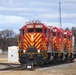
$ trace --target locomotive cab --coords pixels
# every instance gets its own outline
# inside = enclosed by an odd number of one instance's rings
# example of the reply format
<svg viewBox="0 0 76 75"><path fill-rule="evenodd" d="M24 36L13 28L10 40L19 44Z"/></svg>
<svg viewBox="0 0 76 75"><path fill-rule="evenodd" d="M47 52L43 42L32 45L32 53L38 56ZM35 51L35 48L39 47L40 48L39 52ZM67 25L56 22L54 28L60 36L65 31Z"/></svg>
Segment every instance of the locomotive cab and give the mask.
<svg viewBox="0 0 76 75"><path fill-rule="evenodd" d="M21 40L19 44L19 59L20 63L24 64L28 64L31 63L32 65L32 63L36 65L38 65L43 64L44 60L46 60L48 57L47 53L48 47L48 37L50 32L48 28L45 26L43 25L45 24L39 23L30 23L32 24L27 24L23 27L20 29L20 40ZM24 59L25 57L25 61Z"/></svg>

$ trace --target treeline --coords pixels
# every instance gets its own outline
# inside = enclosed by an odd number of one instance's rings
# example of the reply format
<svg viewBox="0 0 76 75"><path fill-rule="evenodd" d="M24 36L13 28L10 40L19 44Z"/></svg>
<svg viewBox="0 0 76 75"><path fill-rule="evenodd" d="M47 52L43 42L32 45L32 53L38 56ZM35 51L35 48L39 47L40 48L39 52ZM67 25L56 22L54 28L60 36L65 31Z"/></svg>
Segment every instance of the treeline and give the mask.
<svg viewBox="0 0 76 75"><path fill-rule="evenodd" d="M13 45L17 46L17 34L12 30L4 29L6 30L1 30L0 33L0 50L1 48L4 52L6 50L7 51L8 50L8 46L15 46Z"/></svg>

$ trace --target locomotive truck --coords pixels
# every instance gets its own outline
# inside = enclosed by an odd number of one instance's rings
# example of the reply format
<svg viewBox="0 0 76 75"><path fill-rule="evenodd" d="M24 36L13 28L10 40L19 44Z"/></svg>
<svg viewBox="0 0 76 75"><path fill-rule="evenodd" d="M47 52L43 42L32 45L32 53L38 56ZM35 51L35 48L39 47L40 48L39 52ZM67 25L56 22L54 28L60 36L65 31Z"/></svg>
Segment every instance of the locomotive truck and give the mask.
<svg viewBox="0 0 76 75"><path fill-rule="evenodd" d="M45 24L38 22L31 22L33 23L28 23L25 25L20 29L20 33L18 39L19 55L19 62L22 64L26 64L28 69L29 68L30 68L34 65L43 65L45 62L46 64L50 61L58 62L63 61L71 61L75 58L76 54L74 48L74 37L72 36L72 32L69 30L64 30L60 28L56 27L46 26Z"/></svg>

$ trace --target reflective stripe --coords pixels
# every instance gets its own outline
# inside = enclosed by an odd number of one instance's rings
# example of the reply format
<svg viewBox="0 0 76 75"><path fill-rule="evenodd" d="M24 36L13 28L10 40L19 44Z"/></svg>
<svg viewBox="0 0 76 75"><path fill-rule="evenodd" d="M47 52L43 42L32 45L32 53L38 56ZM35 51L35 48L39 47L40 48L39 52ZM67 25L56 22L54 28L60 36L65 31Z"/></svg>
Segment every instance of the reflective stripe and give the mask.
<svg viewBox="0 0 76 75"><path fill-rule="evenodd" d="M42 34L38 33L30 34L32 33L26 33L24 36L24 49L27 49L29 45L30 46L35 46L36 49L41 49L41 44L42 38Z"/></svg>
<svg viewBox="0 0 76 75"><path fill-rule="evenodd" d="M35 40L35 46L37 49L41 49L41 46L42 34L39 34L34 37L36 37ZM38 37L37 38L37 36L38 36Z"/></svg>

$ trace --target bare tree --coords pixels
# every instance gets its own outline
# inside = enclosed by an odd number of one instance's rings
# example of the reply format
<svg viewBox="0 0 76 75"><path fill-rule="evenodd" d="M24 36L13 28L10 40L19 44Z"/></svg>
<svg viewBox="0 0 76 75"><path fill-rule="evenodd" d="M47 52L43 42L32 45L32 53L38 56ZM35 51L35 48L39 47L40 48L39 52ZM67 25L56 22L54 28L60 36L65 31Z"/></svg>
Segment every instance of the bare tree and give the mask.
<svg viewBox="0 0 76 75"><path fill-rule="evenodd" d="M17 36L15 32L13 30L9 30L8 29L0 31L0 47L3 51L6 50L7 50L8 46L17 45L17 37L15 36Z"/></svg>

